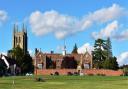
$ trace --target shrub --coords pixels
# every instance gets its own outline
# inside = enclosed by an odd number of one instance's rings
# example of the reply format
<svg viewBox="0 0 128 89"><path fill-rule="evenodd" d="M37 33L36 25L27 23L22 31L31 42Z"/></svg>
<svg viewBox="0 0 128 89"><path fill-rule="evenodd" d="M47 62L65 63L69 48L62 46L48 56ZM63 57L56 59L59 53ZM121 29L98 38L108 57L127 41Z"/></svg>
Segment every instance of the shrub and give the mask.
<svg viewBox="0 0 128 89"><path fill-rule="evenodd" d="M69 72L68 71L67 75L73 75L73 73Z"/></svg>
<svg viewBox="0 0 128 89"><path fill-rule="evenodd" d="M40 82L44 82L46 81L42 78L40 77L35 79L37 80L35 81Z"/></svg>
<svg viewBox="0 0 128 89"><path fill-rule="evenodd" d="M78 72L74 72L74 75L79 75Z"/></svg>
<svg viewBox="0 0 128 89"><path fill-rule="evenodd" d="M53 73L50 73L50 75L53 75Z"/></svg>
<svg viewBox="0 0 128 89"><path fill-rule="evenodd" d="M59 73L59 72L56 71L54 74L55 75L57 75L58 77Z"/></svg>
<svg viewBox="0 0 128 89"><path fill-rule="evenodd" d="M89 74L87 75L89 76L93 76L95 75L91 73Z"/></svg>
<svg viewBox="0 0 128 89"><path fill-rule="evenodd" d="M97 76L107 76L104 74L97 74Z"/></svg>

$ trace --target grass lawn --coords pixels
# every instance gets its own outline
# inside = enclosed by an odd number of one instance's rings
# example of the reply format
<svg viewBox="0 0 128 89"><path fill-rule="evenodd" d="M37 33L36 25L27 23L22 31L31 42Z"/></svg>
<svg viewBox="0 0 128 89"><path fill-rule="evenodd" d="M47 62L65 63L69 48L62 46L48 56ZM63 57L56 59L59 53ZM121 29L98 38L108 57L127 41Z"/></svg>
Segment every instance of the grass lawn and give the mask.
<svg viewBox="0 0 128 89"><path fill-rule="evenodd" d="M116 77L100 76L43 76L43 78L47 81L43 82L37 82L34 80L34 76L31 77L27 76L22 76L17 77L4 77L0 78L0 89L128 89L128 77L120 76ZM15 80L15 84L13 86L13 79Z"/></svg>

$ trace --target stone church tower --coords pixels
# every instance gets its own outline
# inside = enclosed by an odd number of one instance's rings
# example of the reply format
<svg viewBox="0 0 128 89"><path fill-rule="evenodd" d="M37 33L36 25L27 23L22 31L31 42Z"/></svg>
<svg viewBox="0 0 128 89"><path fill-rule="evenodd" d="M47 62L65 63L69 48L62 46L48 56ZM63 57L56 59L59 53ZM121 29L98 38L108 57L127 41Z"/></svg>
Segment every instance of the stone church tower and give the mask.
<svg viewBox="0 0 128 89"><path fill-rule="evenodd" d="M19 31L18 26L14 25L13 32L13 39L12 37L13 41L12 39L13 43L12 41L13 45L13 48L16 48L18 45L23 51L25 55L27 52L27 39L28 41L27 34L27 30L24 26L24 23L21 31Z"/></svg>

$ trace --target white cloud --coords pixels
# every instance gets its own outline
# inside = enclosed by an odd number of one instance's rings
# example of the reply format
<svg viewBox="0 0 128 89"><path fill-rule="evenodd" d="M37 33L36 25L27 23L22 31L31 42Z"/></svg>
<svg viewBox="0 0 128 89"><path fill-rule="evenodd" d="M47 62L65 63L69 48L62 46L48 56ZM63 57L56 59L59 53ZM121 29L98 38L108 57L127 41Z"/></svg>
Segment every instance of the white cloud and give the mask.
<svg viewBox="0 0 128 89"><path fill-rule="evenodd" d="M83 55L86 51L87 50L91 55L91 51L93 51L94 47L93 49L93 45L92 47L89 43L85 43L85 44L80 47L79 47L77 51L79 52L77 53L83 53Z"/></svg>
<svg viewBox="0 0 128 89"><path fill-rule="evenodd" d="M108 24L105 28L101 29L101 31L97 33L98 32L93 32L92 34L93 38L97 39L98 38L110 37L111 36L116 32L117 29L118 31L118 26L119 28L118 23L117 21L113 21L113 22Z"/></svg>
<svg viewBox="0 0 128 89"><path fill-rule="evenodd" d="M0 10L0 24L4 23L7 19L8 18L7 13L6 11L2 10Z"/></svg>
<svg viewBox="0 0 128 89"><path fill-rule="evenodd" d="M115 39L120 40L128 40L128 29L123 31L119 34L116 34L112 37Z"/></svg>
<svg viewBox="0 0 128 89"><path fill-rule="evenodd" d="M119 17L124 15L125 13L124 8L123 8L116 4L113 4L111 7L105 8L100 9L89 14L84 16L83 18L79 19L73 16L71 16L59 13L59 12L53 10L49 11L47 11L43 13L39 11L36 11L31 14L29 18L29 20L32 30L33 33L38 36L46 35L50 33L52 33L54 34L56 38L61 39L68 36L85 30L92 26L95 23L105 23L112 20L119 18Z"/></svg>
<svg viewBox="0 0 128 89"><path fill-rule="evenodd" d="M121 16L124 15L125 15L125 13L124 8L123 8L116 4L111 5L113 6L107 8L103 8L92 13L87 16L87 19L93 22L101 22L102 23L116 19Z"/></svg>
<svg viewBox="0 0 128 89"><path fill-rule="evenodd" d="M70 16L60 14L56 11L52 10L53 11L48 11L44 13L42 13L39 11L33 12L30 17L30 23L32 28L32 32L35 33L35 34L40 36L41 35L45 35L49 33L52 33L53 32L55 36L59 39L64 38L64 37L69 35L72 34L77 31L76 27L77 28L76 24L78 21L74 18Z"/></svg>
<svg viewBox="0 0 128 89"><path fill-rule="evenodd" d="M120 66L126 64L128 64L128 52L124 52L122 53L118 56L117 60Z"/></svg>

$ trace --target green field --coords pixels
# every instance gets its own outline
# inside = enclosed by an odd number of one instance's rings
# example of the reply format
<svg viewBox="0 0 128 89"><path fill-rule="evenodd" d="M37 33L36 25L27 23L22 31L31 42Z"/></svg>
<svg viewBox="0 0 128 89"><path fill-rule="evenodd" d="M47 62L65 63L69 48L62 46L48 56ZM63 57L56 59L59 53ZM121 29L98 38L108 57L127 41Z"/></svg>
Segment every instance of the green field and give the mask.
<svg viewBox="0 0 128 89"><path fill-rule="evenodd" d="M43 77L45 80L45 82L36 82L33 76L31 77L26 76L24 77L18 76L20 77L4 77L0 78L0 89L128 89L128 77L121 76L117 77L98 76L43 76ZM15 80L15 84L13 84L13 80Z"/></svg>

